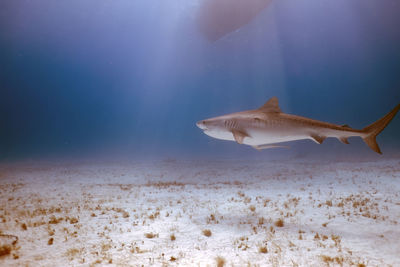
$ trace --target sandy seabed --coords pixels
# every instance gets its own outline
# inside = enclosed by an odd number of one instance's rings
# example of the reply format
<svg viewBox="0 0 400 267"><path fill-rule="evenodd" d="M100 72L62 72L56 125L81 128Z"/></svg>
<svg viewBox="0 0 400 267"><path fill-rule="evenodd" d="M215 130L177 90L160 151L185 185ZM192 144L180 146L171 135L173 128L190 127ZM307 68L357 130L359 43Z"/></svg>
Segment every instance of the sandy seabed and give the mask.
<svg viewBox="0 0 400 267"><path fill-rule="evenodd" d="M183 161L169 160L116 163L25 163L1 164L0 169L0 266L245 266L400 266L400 157L375 161L332 162L313 160L292 160L288 162L244 161L227 160L221 161Z"/></svg>

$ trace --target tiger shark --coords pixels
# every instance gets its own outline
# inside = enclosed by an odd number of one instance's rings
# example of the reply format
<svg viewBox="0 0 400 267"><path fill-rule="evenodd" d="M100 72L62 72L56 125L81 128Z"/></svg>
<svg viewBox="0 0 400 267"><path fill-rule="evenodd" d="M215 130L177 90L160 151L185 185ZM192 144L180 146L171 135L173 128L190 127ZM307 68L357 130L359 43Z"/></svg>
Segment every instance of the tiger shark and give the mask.
<svg viewBox="0 0 400 267"><path fill-rule="evenodd" d="M206 133L205 134L217 139L235 141L239 144L249 145L258 150L283 146L279 143L305 139L311 139L320 145L328 137L335 137L345 144L349 144L348 137L361 137L368 146L374 151L382 155L382 153L376 141L376 137L389 123L400 109L400 104L383 117L370 125L360 130L351 128L347 125L338 125L290 114L283 113L280 108L276 97L272 97L261 107L257 109L239 112L199 121L195 124Z"/></svg>

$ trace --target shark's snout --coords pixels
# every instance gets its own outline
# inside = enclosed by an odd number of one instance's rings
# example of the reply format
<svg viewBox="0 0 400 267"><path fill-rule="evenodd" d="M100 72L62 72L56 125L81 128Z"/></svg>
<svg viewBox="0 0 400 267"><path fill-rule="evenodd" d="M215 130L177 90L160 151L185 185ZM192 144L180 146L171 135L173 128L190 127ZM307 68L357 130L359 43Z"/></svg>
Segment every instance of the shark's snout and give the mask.
<svg viewBox="0 0 400 267"><path fill-rule="evenodd" d="M202 121L198 121L196 124L197 127L203 130L206 130L207 128L204 120L200 120Z"/></svg>

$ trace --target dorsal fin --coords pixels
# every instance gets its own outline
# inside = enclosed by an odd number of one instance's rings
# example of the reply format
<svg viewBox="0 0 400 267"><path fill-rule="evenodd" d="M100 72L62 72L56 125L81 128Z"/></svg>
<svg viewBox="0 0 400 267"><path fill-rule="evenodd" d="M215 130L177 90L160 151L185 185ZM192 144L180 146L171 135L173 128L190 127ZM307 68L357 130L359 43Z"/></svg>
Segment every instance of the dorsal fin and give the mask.
<svg viewBox="0 0 400 267"><path fill-rule="evenodd" d="M281 112L278 101L278 98L276 97L272 97L261 107L258 109L260 110L267 113L277 113Z"/></svg>
<svg viewBox="0 0 400 267"><path fill-rule="evenodd" d="M340 127L351 128L349 125L345 124L344 125L340 125L342 126Z"/></svg>

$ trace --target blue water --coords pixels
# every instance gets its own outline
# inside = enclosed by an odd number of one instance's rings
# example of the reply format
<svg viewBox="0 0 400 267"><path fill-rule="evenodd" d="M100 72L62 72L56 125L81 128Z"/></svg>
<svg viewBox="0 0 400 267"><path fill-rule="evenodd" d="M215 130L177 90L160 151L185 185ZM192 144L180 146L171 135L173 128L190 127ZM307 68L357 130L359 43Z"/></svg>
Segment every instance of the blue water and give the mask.
<svg viewBox="0 0 400 267"><path fill-rule="evenodd" d="M283 0L275 1L247 25L215 42L211 42L203 37L194 23L201 0L116 0L77 0L65 1L43 0L28 1L16 0L1 0L0 5L0 159L29 158L90 155L94 157L108 154L132 157L166 157L208 155L233 156L256 156L278 154L280 150L258 152L249 147L212 139L202 133L194 124L198 120L227 113L259 107L272 96L278 96L283 111L330 122L349 125L355 128L362 128L384 115L400 102L400 1L396 0ZM333 140L319 146L309 141L293 144L292 153L305 153L315 150L326 153L338 151L373 153L358 139L350 147ZM378 141L383 151L400 150L400 116L379 136Z"/></svg>

